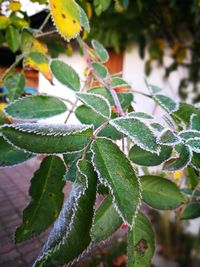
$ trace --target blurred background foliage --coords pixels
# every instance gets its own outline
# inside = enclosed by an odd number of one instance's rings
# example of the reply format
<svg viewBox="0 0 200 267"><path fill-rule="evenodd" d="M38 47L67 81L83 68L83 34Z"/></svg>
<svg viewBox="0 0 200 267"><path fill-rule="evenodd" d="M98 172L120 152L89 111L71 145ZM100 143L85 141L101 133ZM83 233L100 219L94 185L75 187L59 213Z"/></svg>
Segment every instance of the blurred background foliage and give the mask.
<svg viewBox="0 0 200 267"><path fill-rule="evenodd" d="M179 94L183 100L187 99L189 92L188 88L192 83L193 91L196 95L194 102L199 102L200 98L200 90L199 85L200 73L199 69L200 59L200 0L109 0L76 0L85 10L91 22L91 34L83 33L85 39L97 39L107 47L112 48L118 53L130 48L133 43L138 44L140 57L145 60L145 71L147 76L151 73L154 61L165 68L165 78L168 78L172 72L176 70L181 66L187 70L187 76L180 81L179 90ZM23 27L33 27L32 18L28 16L26 11L23 11L22 1L10 1L0 0L0 46L7 45L14 54L20 50L21 35ZM56 57L60 53L73 54L73 47L56 38L54 42L51 41L51 35L42 39L47 45L52 57ZM31 2L36 2L43 6L43 10L47 9L47 0L31 0ZM170 57L171 63L165 66L164 61L165 56Z"/></svg>

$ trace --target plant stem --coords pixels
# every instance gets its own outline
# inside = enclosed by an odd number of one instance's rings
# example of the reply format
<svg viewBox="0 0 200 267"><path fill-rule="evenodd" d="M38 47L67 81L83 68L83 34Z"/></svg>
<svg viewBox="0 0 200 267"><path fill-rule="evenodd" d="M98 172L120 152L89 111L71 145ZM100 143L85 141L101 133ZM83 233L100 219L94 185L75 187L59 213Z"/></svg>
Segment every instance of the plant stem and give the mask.
<svg viewBox="0 0 200 267"><path fill-rule="evenodd" d="M64 122L66 124L70 117L74 111L78 102L78 98L73 104L72 107L69 112L67 117Z"/></svg>
<svg viewBox="0 0 200 267"><path fill-rule="evenodd" d="M1 77L1 79L0 80L3 81L9 73L13 69L19 64L22 59L23 61L24 55L25 54L22 54L17 57L16 58L15 62L5 71Z"/></svg>
<svg viewBox="0 0 200 267"><path fill-rule="evenodd" d="M125 116L125 114L121 106L121 104L118 98L118 96L116 92L109 83L98 74L94 69L92 65L91 59L89 54L88 51L88 47L86 43L80 38L78 38L78 41L83 50L83 52L85 56L89 69L92 69L97 79L105 88L109 90L113 98L117 111L120 116Z"/></svg>
<svg viewBox="0 0 200 267"><path fill-rule="evenodd" d="M51 30L53 31L50 31L42 33L36 35L35 37L38 38L46 36L53 34L57 32L56 30Z"/></svg>
<svg viewBox="0 0 200 267"><path fill-rule="evenodd" d="M48 22L49 19L51 15L50 12L46 17L45 19L38 30L38 32L42 32L44 28Z"/></svg>

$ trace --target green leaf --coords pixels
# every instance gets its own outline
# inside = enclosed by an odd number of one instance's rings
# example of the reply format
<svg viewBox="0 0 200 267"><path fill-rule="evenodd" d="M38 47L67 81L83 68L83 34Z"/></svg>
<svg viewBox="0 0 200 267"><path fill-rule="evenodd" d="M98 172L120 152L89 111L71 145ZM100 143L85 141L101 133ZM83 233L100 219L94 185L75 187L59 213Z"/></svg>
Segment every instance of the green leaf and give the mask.
<svg viewBox="0 0 200 267"><path fill-rule="evenodd" d="M9 26L10 22L10 21L9 17L8 17L1 15L0 16L0 30L4 30Z"/></svg>
<svg viewBox="0 0 200 267"><path fill-rule="evenodd" d="M196 202L192 202L188 204L184 210L180 218L182 220L187 220L194 219L200 217L200 203Z"/></svg>
<svg viewBox="0 0 200 267"><path fill-rule="evenodd" d="M72 67L62 61L56 59L52 61L50 66L53 74L58 81L65 85L69 88L75 91L79 91L80 89L80 77Z"/></svg>
<svg viewBox="0 0 200 267"><path fill-rule="evenodd" d="M180 103L179 108L178 110L173 113L175 116L181 120L188 126L190 125L190 119L192 114L196 114L196 115L200 116L200 110L196 108L192 105L185 103Z"/></svg>
<svg viewBox="0 0 200 267"><path fill-rule="evenodd" d="M83 28L89 33L90 31L90 23L86 14L83 8L81 8L78 4L77 6L79 10L79 16L80 22Z"/></svg>
<svg viewBox="0 0 200 267"><path fill-rule="evenodd" d="M128 267L143 267L150 266L151 260L153 256L155 249L154 233L150 223L146 217L143 213L139 212L137 217L133 228L129 229L128 236Z"/></svg>
<svg viewBox="0 0 200 267"><path fill-rule="evenodd" d="M94 63L93 61L92 66L94 70L94 74L98 77L97 78L100 76L102 78L106 78L108 74L108 71L106 67L99 63L95 62Z"/></svg>
<svg viewBox="0 0 200 267"><path fill-rule="evenodd" d="M115 143L108 139L104 138L97 138L92 144L91 149L93 153L93 164L98 174L98 177L100 181L108 186L114 198L114 202L116 206L120 216L128 225L132 226L140 203L140 193L139 182L131 165L129 161L124 154Z"/></svg>
<svg viewBox="0 0 200 267"><path fill-rule="evenodd" d="M91 93L99 94L105 97L109 102L111 106L115 106L115 104L112 96L110 92L110 91L103 87L96 87L89 90L90 94ZM125 111L130 105L133 100L133 95L130 93L126 92L122 92L117 94L120 102L122 106L122 107Z"/></svg>
<svg viewBox="0 0 200 267"><path fill-rule="evenodd" d="M101 62L107 62L109 59L109 55L107 51L101 43L100 43L96 40L92 40L92 46L98 58Z"/></svg>
<svg viewBox="0 0 200 267"><path fill-rule="evenodd" d="M4 139L1 135L0 137L0 167L6 167L11 166L22 163L32 158L33 156L32 154L23 152L23 151L17 149L4 140Z"/></svg>
<svg viewBox="0 0 200 267"><path fill-rule="evenodd" d="M24 52L29 52L31 48L32 44L34 40L34 38L32 30L28 28L24 28L22 31L21 38L21 50Z"/></svg>
<svg viewBox="0 0 200 267"><path fill-rule="evenodd" d="M178 157L172 158L165 162L163 169L163 170L168 171L172 171L181 170L185 168L191 162L192 154L190 147L187 147L189 146L182 144L178 144L180 145L176 145L175 148L178 154Z"/></svg>
<svg viewBox="0 0 200 267"><path fill-rule="evenodd" d="M160 150L160 146L157 143L156 137L152 130L143 122L138 119L129 117L125 118L117 118L109 122L114 127L120 132L126 135L137 145L143 149L150 152L158 154Z"/></svg>
<svg viewBox="0 0 200 267"><path fill-rule="evenodd" d="M179 135L182 139L186 141L190 139L193 139L200 138L200 131L194 130L183 130L185 131L181 131L179 134Z"/></svg>
<svg viewBox="0 0 200 267"><path fill-rule="evenodd" d="M161 150L159 154L159 155L151 153L151 152L143 150L143 149L135 145L136 146L133 146L129 152L129 157L132 162L139 165L146 166L155 166L159 165L165 161L171 156L172 152L172 148L168 146L161 146Z"/></svg>
<svg viewBox="0 0 200 267"><path fill-rule="evenodd" d="M111 3L111 0L94 0L94 3L93 4L95 9L95 13L98 15L101 15L102 12L106 11L109 7Z"/></svg>
<svg viewBox="0 0 200 267"><path fill-rule="evenodd" d="M99 242L108 238L119 228L123 221L122 220L116 210L113 204L112 196L108 196L101 204L100 206L97 210L94 217L93 225L91 229L91 238L93 243Z"/></svg>
<svg viewBox="0 0 200 267"><path fill-rule="evenodd" d="M168 112L171 113L177 111L178 107L179 107L177 103L170 98L164 95L156 94L157 95L153 95L153 99L163 108Z"/></svg>
<svg viewBox="0 0 200 267"><path fill-rule="evenodd" d="M21 38L20 35L19 31L14 27L13 26L9 26L6 30L6 40L8 45L11 50L11 51L15 53L20 47Z"/></svg>
<svg viewBox="0 0 200 267"><path fill-rule="evenodd" d="M112 78L111 85L113 88L117 88L121 87L125 88L129 88L130 86L125 80L120 77L115 76L113 77Z"/></svg>
<svg viewBox="0 0 200 267"><path fill-rule="evenodd" d="M29 193L32 198L31 202L29 204L25 209L23 213L23 221L22 225L17 228L15 235L15 242L19 243L24 241L30 239L39 234L50 226L54 222L58 215L61 209L64 195L62 191L64 184L63 177L65 173L65 167L63 161L59 157L55 156L49 156L43 160L39 169L35 173L31 181L31 185Z"/></svg>
<svg viewBox="0 0 200 267"><path fill-rule="evenodd" d="M200 171L200 157L199 153L197 153L193 152L193 156L192 159L191 164L196 170Z"/></svg>
<svg viewBox="0 0 200 267"><path fill-rule="evenodd" d="M76 109L75 114L79 121L84 124L89 125L91 124L94 125L95 129L99 127L108 120L95 112L90 108L84 105L81 105ZM117 133L119 132L115 130L115 128L109 125L97 135L102 136L113 138L112 139L114 140L119 139L121 138L121 134Z"/></svg>
<svg viewBox="0 0 200 267"><path fill-rule="evenodd" d="M25 58L23 63L25 68L33 69L42 73L46 79L50 81L52 84L53 77L49 67L49 60L46 54L40 52L32 51L34 52L30 52Z"/></svg>
<svg viewBox="0 0 200 267"><path fill-rule="evenodd" d="M148 119L150 120L155 119L150 115L148 114L143 112L131 112L127 114L127 116L140 119Z"/></svg>
<svg viewBox="0 0 200 267"><path fill-rule="evenodd" d="M157 140L159 144L168 146L172 146L180 143L181 141L180 137L175 134L172 130L168 129L164 129L160 134Z"/></svg>
<svg viewBox="0 0 200 267"><path fill-rule="evenodd" d="M50 124L28 123L22 124L5 125L1 129L0 127L0 131L6 139L17 147L21 149L35 153L42 154L62 153L77 152L82 150L88 143L92 135L93 131L92 126L77 126L61 124Z"/></svg>
<svg viewBox="0 0 200 267"><path fill-rule="evenodd" d="M200 153L200 138L193 138L195 139L190 139L186 141L186 145L188 145L192 150L193 151L197 153Z"/></svg>
<svg viewBox="0 0 200 267"><path fill-rule="evenodd" d="M142 197L143 201L153 208L157 209L166 210L170 210L174 209L178 207L183 203L184 203L184 199L178 188L174 183L167 179L158 176L154 176L146 175L148 176L144 176L140 177L140 179L142 187Z"/></svg>
<svg viewBox="0 0 200 267"><path fill-rule="evenodd" d="M13 74L8 76L4 81L4 85L6 89L9 101L11 102L20 97L22 93L25 86L25 78L24 74L20 73L15 73Z"/></svg>
<svg viewBox="0 0 200 267"><path fill-rule="evenodd" d="M47 118L63 113L67 110L66 106L62 101L57 98L52 96L40 95L35 95L33 96L28 96L15 101L9 105L5 108L5 111L9 117L11 117L15 119L24 120L33 120Z"/></svg>
<svg viewBox="0 0 200 267"><path fill-rule="evenodd" d="M162 90L162 89L154 85L150 84L146 81L145 82L147 87L150 93L150 94L155 95L161 92Z"/></svg>
<svg viewBox="0 0 200 267"><path fill-rule="evenodd" d="M107 119L110 118L111 114L111 108L109 103L107 99L100 95L91 93L78 93L76 94L78 98L78 99L82 101L83 103L101 116Z"/></svg>
<svg viewBox="0 0 200 267"><path fill-rule="evenodd" d="M194 130L200 131L200 115L192 114L190 120L190 128Z"/></svg>
<svg viewBox="0 0 200 267"><path fill-rule="evenodd" d="M96 193L96 175L93 169L91 164L87 161L83 160L84 161L79 161L78 166L77 178L72 188L69 196L65 201L62 209L57 221L56 221L47 241L42 250L34 266L36 267L41 266L48 266L55 267L66 264L78 257L89 244L91 240L90 235L90 229L92 224L93 214L94 210L93 209L95 201Z"/></svg>

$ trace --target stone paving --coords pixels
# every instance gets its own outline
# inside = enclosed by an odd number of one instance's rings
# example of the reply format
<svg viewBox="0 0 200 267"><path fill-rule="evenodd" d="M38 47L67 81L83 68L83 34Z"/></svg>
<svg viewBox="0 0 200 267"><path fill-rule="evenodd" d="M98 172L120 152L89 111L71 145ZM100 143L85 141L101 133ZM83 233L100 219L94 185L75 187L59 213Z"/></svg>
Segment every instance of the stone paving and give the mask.
<svg viewBox="0 0 200 267"><path fill-rule="evenodd" d="M0 169L0 267L27 267L31 266L34 261L46 238L47 233L43 233L37 238L19 245L14 245L13 239L16 227L21 224L22 220L22 212L28 203L30 199L28 195L28 189L30 184L30 180L34 172L38 167L40 163L40 159L33 159L21 165L16 166L12 168Z"/></svg>

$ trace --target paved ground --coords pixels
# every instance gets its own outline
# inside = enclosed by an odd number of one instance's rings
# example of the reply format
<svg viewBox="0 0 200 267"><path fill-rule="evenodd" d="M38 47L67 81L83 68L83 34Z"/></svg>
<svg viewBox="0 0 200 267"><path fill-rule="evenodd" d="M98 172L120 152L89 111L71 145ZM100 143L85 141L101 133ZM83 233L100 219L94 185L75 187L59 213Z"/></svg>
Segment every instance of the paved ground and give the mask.
<svg viewBox="0 0 200 267"><path fill-rule="evenodd" d="M19 165L13 168L5 169L0 169L0 267L27 267L32 266L32 264L43 244L46 238L47 233L43 233L41 236L36 239L27 242L20 245L14 245L13 240L14 233L17 226L21 224L22 218L22 212L24 208L25 208L29 201L28 193L29 183L33 173L38 167L40 163L39 159L29 161L23 165Z"/></svg>

